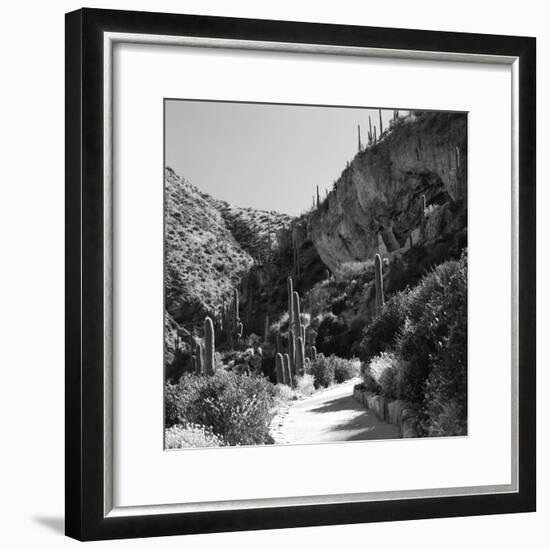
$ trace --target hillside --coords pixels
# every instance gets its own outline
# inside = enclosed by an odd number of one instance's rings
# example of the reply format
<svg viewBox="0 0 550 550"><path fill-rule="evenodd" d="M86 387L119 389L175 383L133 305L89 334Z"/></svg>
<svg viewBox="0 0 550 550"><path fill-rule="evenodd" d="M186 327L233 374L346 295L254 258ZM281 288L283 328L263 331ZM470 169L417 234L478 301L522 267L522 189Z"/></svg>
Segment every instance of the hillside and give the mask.
<svg viewBox="0 0 550 550"><path fill-rule="evenodd" d="M172 358L177 326L184 338L192 335L197 326L201 325L205 316L218 311L224 299L229 302L233 288L240 288L242 279L250 272L253 267L276 255L279 247L279 236L289 225L291 219L288 215L232 206L200 191L170 168L165 169L165 301L167 314L166 327L166 338L168 358Z"/></svg>

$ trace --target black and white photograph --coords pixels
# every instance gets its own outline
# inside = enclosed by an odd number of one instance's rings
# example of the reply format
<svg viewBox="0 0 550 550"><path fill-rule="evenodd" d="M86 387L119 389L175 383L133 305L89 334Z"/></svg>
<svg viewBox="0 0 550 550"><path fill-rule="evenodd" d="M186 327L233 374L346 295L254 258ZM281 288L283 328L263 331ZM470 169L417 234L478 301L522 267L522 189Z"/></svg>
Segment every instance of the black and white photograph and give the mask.
<svg viewBox="0 0 550 550"><path fill-rule="evenodd" d="M212 101L177 98L164 100L164 449L328 443L388 439L468 436L468 141L468 113L406 108L377 108Z"/></svg>

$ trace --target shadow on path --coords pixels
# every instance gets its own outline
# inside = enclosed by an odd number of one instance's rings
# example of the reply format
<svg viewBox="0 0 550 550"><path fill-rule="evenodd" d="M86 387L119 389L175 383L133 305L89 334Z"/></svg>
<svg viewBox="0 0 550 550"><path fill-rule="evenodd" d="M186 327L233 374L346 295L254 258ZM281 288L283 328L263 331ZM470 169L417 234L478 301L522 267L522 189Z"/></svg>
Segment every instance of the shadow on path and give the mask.
<svg viewBox="0 0 550 550"><path fill-rule="evenodd" d="M379 420L374 413L370 411L354 400L351 394L353 390L353 381L332 387L319 394L295 403L290 408L284 420L281 431L288 443L306 443L340 441L350 441L400 438L400 433L398 427Z"/></svg>

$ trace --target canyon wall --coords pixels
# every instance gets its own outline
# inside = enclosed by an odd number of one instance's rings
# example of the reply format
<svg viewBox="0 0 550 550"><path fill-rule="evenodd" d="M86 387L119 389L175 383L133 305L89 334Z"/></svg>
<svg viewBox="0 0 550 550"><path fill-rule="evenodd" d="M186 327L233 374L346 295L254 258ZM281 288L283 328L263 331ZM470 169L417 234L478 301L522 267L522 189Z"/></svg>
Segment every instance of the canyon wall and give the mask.
<svg viewBox="0 0 550 550"><path fill-rule="evenodd" d="M397 120L382 136L377 143L358 153L344 171L329 195L317 209L307 216L307 233L323 262L333 271L342 263L369 259L382 248L389 251L402 247L410 236L418 232L424 217L422 195L425 196L427 212L442 205L465 203L467 190L467 113L422 113Z"/></svg>

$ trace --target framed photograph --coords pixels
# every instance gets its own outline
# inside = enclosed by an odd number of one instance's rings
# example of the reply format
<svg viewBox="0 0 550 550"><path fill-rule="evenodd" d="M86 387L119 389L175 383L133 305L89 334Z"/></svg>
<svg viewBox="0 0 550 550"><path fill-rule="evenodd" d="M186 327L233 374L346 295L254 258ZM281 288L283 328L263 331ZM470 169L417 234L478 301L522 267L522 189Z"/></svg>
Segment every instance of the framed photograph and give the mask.
<svg viewBox="0 0 550 550"><path fill-rule="evenodd" d="M88 540L535 511L535 489L535 42L534 38L88 9L66 15L66 534Z"/></svg>

